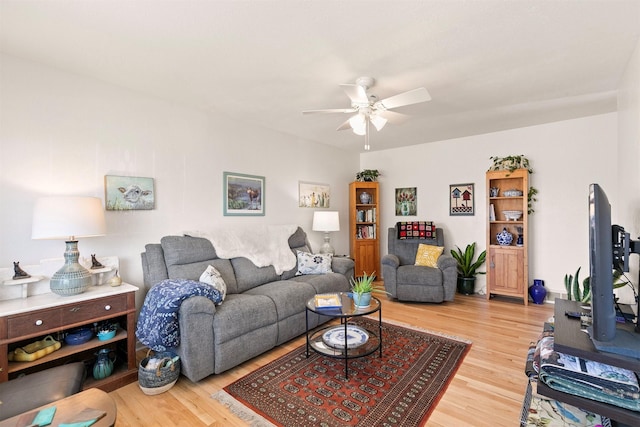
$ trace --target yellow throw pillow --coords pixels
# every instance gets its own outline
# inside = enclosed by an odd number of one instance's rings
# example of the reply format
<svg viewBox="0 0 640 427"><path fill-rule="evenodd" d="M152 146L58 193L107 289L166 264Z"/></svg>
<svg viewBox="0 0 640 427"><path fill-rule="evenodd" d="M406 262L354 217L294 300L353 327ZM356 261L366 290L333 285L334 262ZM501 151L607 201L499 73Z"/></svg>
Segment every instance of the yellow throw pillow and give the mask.
<svg viewBox="0 0 640 427"><path fill-rule="evenodd" d="M443 252L444 247L424 244L419 244L418 251L417 250L415 265L418 266L437 267L437 263L438 259Z"/></svg>

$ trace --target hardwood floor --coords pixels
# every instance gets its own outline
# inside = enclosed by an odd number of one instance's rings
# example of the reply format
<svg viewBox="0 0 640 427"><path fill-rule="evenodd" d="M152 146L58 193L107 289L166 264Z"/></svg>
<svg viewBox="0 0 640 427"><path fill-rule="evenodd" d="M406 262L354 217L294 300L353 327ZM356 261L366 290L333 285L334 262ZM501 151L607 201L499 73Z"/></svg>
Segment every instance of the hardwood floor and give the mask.
<svg viewBox="0 0 640 427"><path fill-rule="evenodd" d="M520 301L497 297L488 302L484 296L467 296L456 294L455 302L440 304L401 303L383 299L383 318L471 340L473 344L462 365L427 422L427 426L455 427L466 426L517 426L527 380L524 372L524 364L529 343L536 340L542 329L543 322L553 315L553 304L526 306ZM201 426L230 427L247 425L210 396L235 380L304 343L304 335L286 344L220 375L213 375L195 384L182 376L172 389L160 395L148 396L141 392L136 381L111 393L118 407L117 427L162 426Z"/></svg>

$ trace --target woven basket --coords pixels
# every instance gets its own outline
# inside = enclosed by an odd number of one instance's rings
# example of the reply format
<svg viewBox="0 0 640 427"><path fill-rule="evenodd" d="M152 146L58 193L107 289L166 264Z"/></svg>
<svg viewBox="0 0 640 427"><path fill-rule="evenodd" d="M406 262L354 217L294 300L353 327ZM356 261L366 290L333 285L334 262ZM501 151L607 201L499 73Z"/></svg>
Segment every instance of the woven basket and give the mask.
<svg viewBox="0 0 640 427"><path fill-rule="evenodd" d="M146 357L140 362L138 373L138 380L141 390L148 395L154 395L162 393L168 390L177 382L180 372L181 365L180 360L175 353L168 351L162 351L156 352L151 358L150 354L151 350L149 350ZM160 361L155 369L147 369L147 365L151 359L157 359Z"/></svg>

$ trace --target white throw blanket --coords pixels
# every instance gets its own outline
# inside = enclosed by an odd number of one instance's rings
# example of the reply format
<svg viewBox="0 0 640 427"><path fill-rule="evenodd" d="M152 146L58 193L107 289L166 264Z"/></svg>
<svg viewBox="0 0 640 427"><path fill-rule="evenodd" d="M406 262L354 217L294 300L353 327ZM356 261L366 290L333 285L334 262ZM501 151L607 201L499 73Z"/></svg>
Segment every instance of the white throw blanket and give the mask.
<svg viewBox="0 0 640 427"><path fill-rule="evenodd" d="M288 239L297 229L297 225L255 225L241 228L218 229L207 232L186 232L185 234L190 236L206 238L211 241L219 258L228 259L239 257L247 258L259 267L274 266L277 275L295 267L297 259L288 244Z"/></svg>

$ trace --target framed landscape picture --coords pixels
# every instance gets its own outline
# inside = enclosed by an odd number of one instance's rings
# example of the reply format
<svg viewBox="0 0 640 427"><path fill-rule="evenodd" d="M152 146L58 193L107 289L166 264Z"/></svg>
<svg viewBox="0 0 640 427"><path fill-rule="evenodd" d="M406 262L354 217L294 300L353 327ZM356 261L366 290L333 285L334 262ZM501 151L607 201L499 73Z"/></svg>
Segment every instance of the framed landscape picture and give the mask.
<svg viewBox="0 0 640 427"><path fill-rule="evenodd" d="M471 216L475 214L474 197L474 183L467 183L465 184L458 184L450 185L449 191L450 209L450 216L463 215L469 215Z"/></svg>
<svg viewBox="0 0 640 427"><path fill-rule="evenodd" d="M316 183L299 181L299 207L318 208L330 208L330 186L327 184Z"/></svg>
<svg viewBox="0 0 640 427"><path fill-rule="evenodd" d="M265 215L264 203L265 181L265 177L229 172L223 172L223 195L224 199L223 206L225 216L241 215L258 216Z"/></svg>
<svg viewBox="0 0 640 427"><path fill-rule="evenodd" d="M106 210L149 210L154 209L155 202L154 183L153 178L105 175L105 204Z"/></svg>

